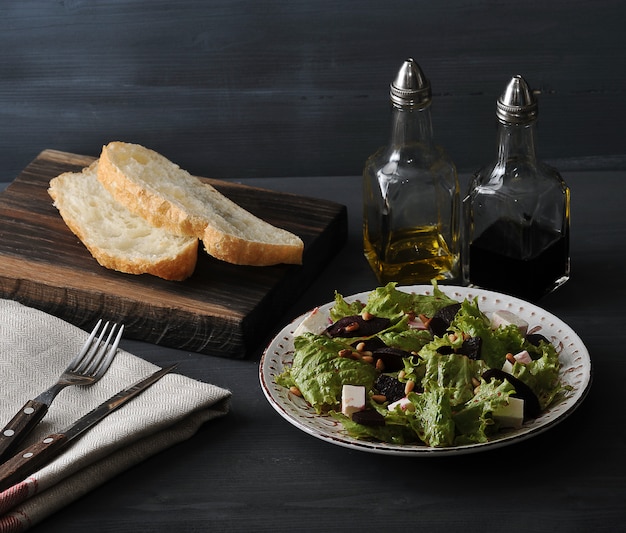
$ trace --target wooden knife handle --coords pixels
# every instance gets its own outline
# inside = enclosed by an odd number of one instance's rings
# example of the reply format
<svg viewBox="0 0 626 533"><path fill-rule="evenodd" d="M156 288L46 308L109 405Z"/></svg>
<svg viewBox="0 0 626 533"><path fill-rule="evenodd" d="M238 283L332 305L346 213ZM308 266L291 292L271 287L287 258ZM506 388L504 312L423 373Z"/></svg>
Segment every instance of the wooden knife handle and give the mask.
<svg viewBox="0 0 626 533"><path fill-rule="evenodd" d="M50 435L19 452L0 466L0 493L28 477L57 456L60 450L67 443L67 438L65 434L61 433L55 433Z"/></svg>
<svg viewBox="0 0 626 533"><path fill-rule="evenodd" d="M0 463L9 458L23 440L38 424L48 411L49 405L33 400L29 400L5 427L0 432Z"/></svg>

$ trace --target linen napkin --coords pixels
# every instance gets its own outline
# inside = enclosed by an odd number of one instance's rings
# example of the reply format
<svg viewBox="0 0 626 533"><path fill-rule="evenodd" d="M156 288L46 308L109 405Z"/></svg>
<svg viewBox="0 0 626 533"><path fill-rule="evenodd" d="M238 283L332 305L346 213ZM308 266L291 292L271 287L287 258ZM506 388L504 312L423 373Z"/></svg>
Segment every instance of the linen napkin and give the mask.
<svg viewBox="0 0 626 533"><path fill-rule="evenodd" d="M59 509L116 475L152 455L190 437L207 421L226 414L230 405L230 391L174 373L170 373L84 434L56 459L25 480L0 493L0 533L24 531ZM4 426L23 405L53 384L87 340L88 333L58 318L10 300L0 299L0 429ZM62 390L52 404L46 416L24 443L24 447L55 431L63 429L117 392L156 371L159 367L120 349L111 367L100 381L88 387L71 386Z"/></svg>

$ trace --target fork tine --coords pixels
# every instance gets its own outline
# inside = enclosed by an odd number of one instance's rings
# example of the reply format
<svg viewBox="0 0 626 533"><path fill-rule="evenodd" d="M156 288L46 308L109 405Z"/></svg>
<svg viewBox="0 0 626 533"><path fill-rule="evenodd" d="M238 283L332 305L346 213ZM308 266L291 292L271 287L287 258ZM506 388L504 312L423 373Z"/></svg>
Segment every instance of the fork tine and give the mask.
<svg viewBox="0 0 626 533"><path fill-rule="evenodd" d="M71 361L68 366L66 370L74 369L78 367L81 361L87 354L93 345L93 341L102 323L102 319L99 319L86 342L84 344L81 350Z"/></svg>
<svg viewBox="0 0 626 533"><path fill-rule="evenodd" d="M103 354L96 363L94 363L93 368L89 368L89 373L93 375L94 379L99 379L106 371L109 367L117 353L119 343L121 339L124 329L124 325L120 325L116 336L111 346L110 342L114 333L117 324L114 324L104 347L103 348ZM106 352L106 358L104 355Z"/></svg>
<svg viewBox="0 0 626 533"><path fill-rule="evenodd" d="M101 348L104 336L110 324L108 320L104 325L98 337L95 341L90 337L92 341L84 356L77 366L73 368L73 372L83 374L87 374L86 370L92 365Z"/></svg>
<svg viewBox="0 0 626 533"><path fill-rule="evenodd" d="M79 371L82 375L94 376L97 370L106 358L105 356L109 353L109 349L117 324L113 323L111 328L108 332L108 337L103 341L104 337L107 332L107 329L110 323L107 322L100 335L92 353L88 361L87 360Z"/></svg>

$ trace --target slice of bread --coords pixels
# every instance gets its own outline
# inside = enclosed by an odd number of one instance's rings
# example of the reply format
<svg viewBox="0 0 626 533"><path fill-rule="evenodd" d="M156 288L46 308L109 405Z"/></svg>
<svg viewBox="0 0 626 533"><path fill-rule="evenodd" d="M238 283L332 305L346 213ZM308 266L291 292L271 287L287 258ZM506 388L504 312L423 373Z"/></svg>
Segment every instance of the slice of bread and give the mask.
<svg viewBox="0 0 626 533"><path fill-rule="evenodd" d="M207 253L218 259L234 264L264 266L282 263L301 264L304 245L299 237L283 229L275 227L253 215L220 193L215 188L192 175L156 152L136 144L113 142L103 147L98 168L98 179L116 200L157 227L162 227L176 234L196 237L202 240Z"/></svg>
<svg viewBox="0 0 626 533"><path fill-rule="evenodd" d="M66 172L52 179L48 191L67 226L83 243L100 265L110 269L132 274L148 273L169 280L183 280L192 274L196 265L198 250L198 238L174 235L161 228L156 228L115 201L97 179L97 169L99 165L97 161L79 173Z"/></svg>

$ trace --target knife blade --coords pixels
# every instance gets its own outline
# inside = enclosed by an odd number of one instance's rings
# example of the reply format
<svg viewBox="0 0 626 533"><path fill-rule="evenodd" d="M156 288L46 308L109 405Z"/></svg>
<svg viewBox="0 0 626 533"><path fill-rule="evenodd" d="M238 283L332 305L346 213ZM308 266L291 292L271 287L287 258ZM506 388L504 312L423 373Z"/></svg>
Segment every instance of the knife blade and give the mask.
<svg viewBox="0 0 626 533"><path fill-rule="evenodd" d="M69 426L60 432L50 434L16 454L0 466L0 492L23 480L56 457L71 443L110 414L146 390L177 366L176 364L161 369L132 385L120 391Z"/></svg>

